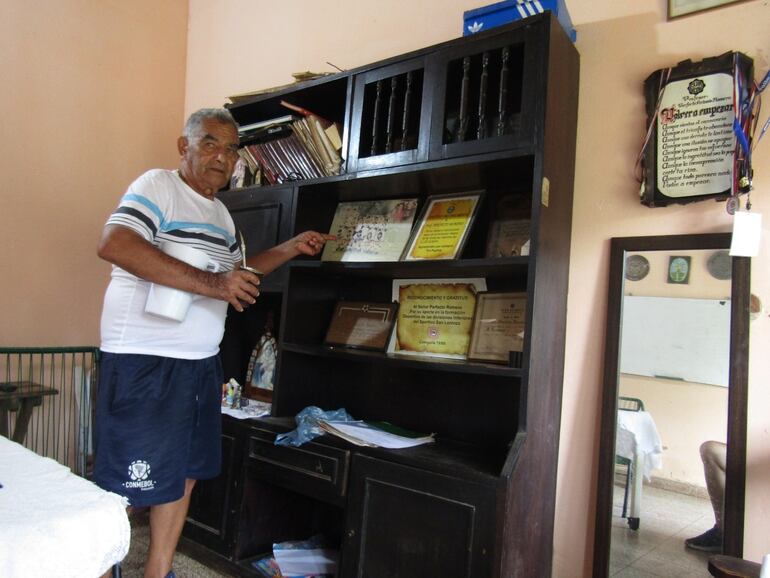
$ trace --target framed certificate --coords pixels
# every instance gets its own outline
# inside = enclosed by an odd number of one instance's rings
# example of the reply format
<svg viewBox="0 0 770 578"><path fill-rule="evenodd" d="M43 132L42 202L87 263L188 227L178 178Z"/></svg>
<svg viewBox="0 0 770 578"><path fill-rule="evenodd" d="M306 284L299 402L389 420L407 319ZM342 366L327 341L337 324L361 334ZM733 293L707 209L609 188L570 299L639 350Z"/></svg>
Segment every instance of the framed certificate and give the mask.
<svg viewBox="0 0 770 578"><path fill-rule="evenodd" d="M471 360L499 363L509 363L511 352L522 352L525 327L526 311L526 293L504 292L486 292L477 294L476 306L467 358Z"/></svg>
<svg viewBox="0 0 770 578"><path fill-rule="evenodd" d="M485 257L489 258L523 256L529 255L530 243L530 233L531 223L530 219L531 209L529 202L521 195L505 195L497 201L491 209L490 222L485 253Z"/></svg>
<svg viewBox="0 0 770 578"><path fill-rule="evenodd" d="M486 291L486 281L482 278L459 278L455 279L393 279L393 299L399 303L396 325L388 350L388 352L416 355L465 359L470 338L477 292Z"/></svg>
<svg viewBox="0 0 770 578"><path fill-rule="evenodd" d="M438 259L455 259L460 255L477 212L483 192L481 190L472 192L447 195L436 195L428 197L426 204L404 252L402 259L406 261Z"/></svg>
<svg viewBox="0 0 770 578"><path fill-rule="evenodd" d="M351 202L338 203L329 233L336 236L336 240L330 240L325 244L321 261L363 262L374 261L398 261L409 238L417 207L417 198Z"/></svg>
<svg viewBox="0 0 770 578"><path fill-rule="evenodd" d="M386 349L394 326L396 313L398 309L398 303L379 303L340 301L336 306L324 341L324 345L339 346L382 351Z"/></svg>
<svg viewBox="0 0 770 578"><path fill-rule="evenodd" d="M739 0L668 0L668 15L669 19L689 14L738 2Z"/></svg>

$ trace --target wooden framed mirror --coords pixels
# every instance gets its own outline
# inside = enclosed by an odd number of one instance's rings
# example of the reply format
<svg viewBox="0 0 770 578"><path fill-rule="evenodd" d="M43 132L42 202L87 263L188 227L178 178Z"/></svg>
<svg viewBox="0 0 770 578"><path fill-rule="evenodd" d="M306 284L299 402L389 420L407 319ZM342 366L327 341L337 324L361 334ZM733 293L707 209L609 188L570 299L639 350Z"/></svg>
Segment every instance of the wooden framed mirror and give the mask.
<svg viewBox="0 0 770 578"><path fill-rule="evenodd" d="M671 557L683 568L698 571L701 560L704 576L709 553L691 551L683 541L715 519L705 492L698 440L720 436L726 444L726 459L722 549L724 554L741 557L743 547L749 336L750 282L750 258L726 256L731 237L730 233L665 236L613 238L611 244L603 397L593 569L595 577L621 575L624 568L644 571L644 549L630 554L625 549L670 541L666 551L650 556L651 569L658 573L665 557ZM702 514L699 522L686 527L680 518L678 530L663 530L661 517L650 514L645 518L645 503L653 504L654 482L643 487L638 473L638 496L631 490L631 499L637 497L636 512L623 511L623 465L616 466L616 445L618 441L619 396L645 398L650 419L659 420L660 463L669 465L651 472L662 472L660 480L661 491L682 490L682 486L699 486L673 479L689 469L693 478L696 463L700 466L700 500L707 502L710 521ZM657 332L664 326L674 335L685 336L690 308L710 305L725 310L723 320L695 330L700 341L691 342L689 354L677 341ZM724 415L716 419L704 419L707 400L719 400ZM634 336L636 318L651 322L641 336ZM705 320L706 316L695 311L691 318ZM687 367L708 372L696 376ZM724 355L706 352L713 346ZM653 321L660 314L665 323ZM688 261L684 275L682 258ZM650 310L639 307L655 307L654 315ZM720 278L724 284L713 283Z"/></svg>

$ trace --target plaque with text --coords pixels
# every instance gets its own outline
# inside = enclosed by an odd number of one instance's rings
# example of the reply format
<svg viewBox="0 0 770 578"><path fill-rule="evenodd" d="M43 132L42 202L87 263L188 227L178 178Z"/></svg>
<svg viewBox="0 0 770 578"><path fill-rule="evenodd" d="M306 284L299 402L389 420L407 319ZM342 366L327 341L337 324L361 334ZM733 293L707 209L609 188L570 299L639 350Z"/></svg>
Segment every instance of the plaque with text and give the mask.
<svg viewBox="0 0 770 578"><path fill-rule="evenodd" d="M410 236L417 207L417 198L343 202L338 204L329 232L337 238L325 243L321 261L365 262L378 261L398 261Z"/></svg>
<svg viewBox="0 0 770 578"><path fill-rule="evenodd" d="M324 341L324 345L347 347L381 351L386 349L392 332L398 307L398 303L379 303L340 301L336 306Z"/></svg>
<svg viewBox="0 0 770 578"><path fill-rule="evenodd" d="M511 358L511 352L523 352L527 300L526 293L502 292L488 292L477 295L475 314L467 357L471 360L498 363L508 363Z"/></svg>
<svg viewBox="0 0 770 578"><path fill-rule="evenodd" d="M700 62L684 61L672 68L657 70L645 80L645 94L650 134L641 158L643 170L641 202L649 206L660 206L676 203L682 204L707 199L725 199L734 194L736 139L733 131L735 78L739 77L741 86L750 86L753 81L753 61L741 53L729 52L720 56L704 59ZM739 95L742 103L748 95Z"/></svg>
<svg viewBox="0 0 770 578"><path fill-rule="evenodd" d="M482 191L467 193L429 196L404 254L403 260L456 259L461 253L480 203Z"/></svg>
<svg viewBox="0 0 770 578"><path fill-rule="evenodd" d="M388 350L397 353L465 359L469 343L477 293L486 290L486 281L480 278L460 278L456 279L397 279L393 281L393 299L399 301L396 329Z"/></svg>

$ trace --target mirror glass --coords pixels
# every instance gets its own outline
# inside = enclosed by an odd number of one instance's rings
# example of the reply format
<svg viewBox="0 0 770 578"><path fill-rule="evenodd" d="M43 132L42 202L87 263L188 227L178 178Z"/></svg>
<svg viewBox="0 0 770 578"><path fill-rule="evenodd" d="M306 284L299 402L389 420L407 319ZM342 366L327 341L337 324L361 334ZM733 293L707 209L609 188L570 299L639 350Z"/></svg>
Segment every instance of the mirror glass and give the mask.
<svg viewBox="0 0 770 578"><path fill-rule="evenodd" d="M737 513L742 527L743 478L730 480L731 486L726 490L728 445L736 446L728 426L732 410L741 415L733 393L736 379L745 381L745 375L736 374L730 362L748 351L737 351L731 338L736 293L741 306L748 288L747 259L739 259L738 278L734 278L734 259L727 253L727 240L720 234L652 238L614 239L610 283L602 435L594 576L706 576L709 555L735 551L735 535L727 543L724 537L736 527ZM730 512L728 525L723 514L728 491L740 495L741 512ZM743 412L743 441L736 441L745 462L745 406ZM731 473L738 462L731 452ZM730 499L731 508L736 501L735 494Z"/></svg>

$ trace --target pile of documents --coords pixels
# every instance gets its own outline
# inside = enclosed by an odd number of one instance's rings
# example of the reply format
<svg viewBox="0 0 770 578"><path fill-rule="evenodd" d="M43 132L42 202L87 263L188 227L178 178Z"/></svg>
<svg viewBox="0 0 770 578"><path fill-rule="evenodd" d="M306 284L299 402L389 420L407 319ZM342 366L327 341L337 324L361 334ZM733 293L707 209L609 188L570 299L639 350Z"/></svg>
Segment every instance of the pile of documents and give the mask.
<svg viewBox="0 0 770 578"><path fill-rule="evenodd" d="M322 535L316 535L306 540L296 541L290 541L273 544L273 557L280 570L281 575L285 578L302 577L317 577L332 576L336 573L338 552L325 546L325 541Z"/></svg>
<svg viewBox="0 0 770 578"><path fill-rule="evenodd" d="M391 449L407 448L434 442L435 440L434 434L423 434L410 431L393 425L387 422L341 421L331 421L319 420L318 425L328 433L339 437L355 445L373 447L381 447Z"/></svg>

